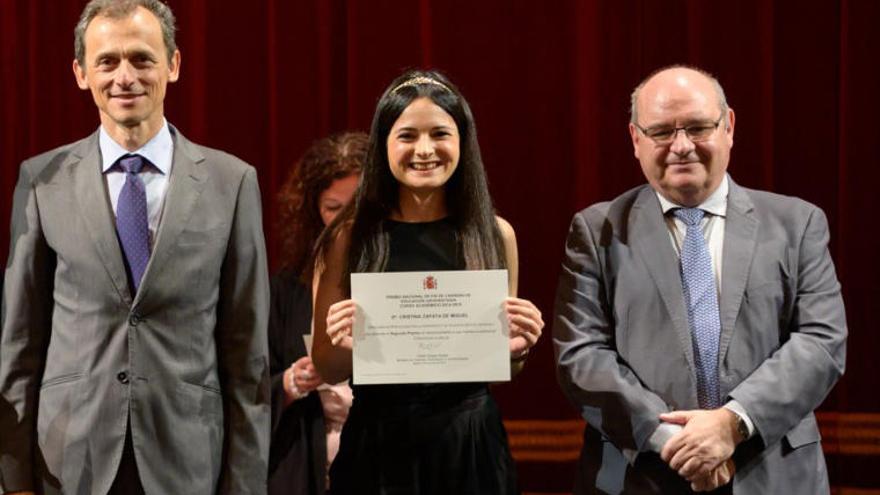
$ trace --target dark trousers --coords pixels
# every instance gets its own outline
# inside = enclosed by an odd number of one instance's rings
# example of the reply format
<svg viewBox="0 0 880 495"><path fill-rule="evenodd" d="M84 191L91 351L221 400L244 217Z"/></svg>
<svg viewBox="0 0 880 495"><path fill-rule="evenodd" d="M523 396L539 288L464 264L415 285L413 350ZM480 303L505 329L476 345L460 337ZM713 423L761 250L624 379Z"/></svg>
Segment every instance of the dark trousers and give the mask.
<svg viewBox="0 0 880 495"><path fill-rule="evenodd" d="M108 495L144 495L145 493L139 477L136 461L133 449L130 423L127 427L125 442L121 461L115 478Z"/></svg>

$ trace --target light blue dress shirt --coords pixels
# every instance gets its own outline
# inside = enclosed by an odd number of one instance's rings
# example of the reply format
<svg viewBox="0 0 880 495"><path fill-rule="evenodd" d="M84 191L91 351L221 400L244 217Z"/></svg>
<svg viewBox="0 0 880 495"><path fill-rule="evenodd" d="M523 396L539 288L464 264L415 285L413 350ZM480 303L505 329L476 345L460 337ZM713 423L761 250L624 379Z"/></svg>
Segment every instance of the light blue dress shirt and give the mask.
<svg viewBox="0 0 880 495"><path fill-rule="evenodd" d="M125 181L125 174L120 167L114 167L119 158L129 154L138 154L145 158L148 162L141 171L140 176L145 183L148 213L148 222L150 234L150 247L154 246L156 235L161 218L165 194L169 183L173 159L173 141L170 128L167 121L163 121L163 125L159 132L139 149L131 152L127 150L112 139L102 125L99 129L99 144L102 160L102 168L115 218L119 196Z"/></svg>

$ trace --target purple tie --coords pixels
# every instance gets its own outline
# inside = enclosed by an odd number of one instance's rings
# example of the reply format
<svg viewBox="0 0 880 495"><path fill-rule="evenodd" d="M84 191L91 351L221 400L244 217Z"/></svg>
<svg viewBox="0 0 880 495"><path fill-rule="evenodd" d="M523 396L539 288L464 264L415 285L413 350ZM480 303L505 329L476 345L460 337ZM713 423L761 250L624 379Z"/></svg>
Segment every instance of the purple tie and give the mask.
<svg viewBox="0 0 880 495"><path fill-rule="evenodd" d="M127 155L119 160L119 164L126 174L126 180L118 198L116 221L117 231L121 246L124 254L130 282L133 289L132 295L136 294L150 257L149 232L145 186L144 182L138 175L145 163L140 155Z"/></svg>

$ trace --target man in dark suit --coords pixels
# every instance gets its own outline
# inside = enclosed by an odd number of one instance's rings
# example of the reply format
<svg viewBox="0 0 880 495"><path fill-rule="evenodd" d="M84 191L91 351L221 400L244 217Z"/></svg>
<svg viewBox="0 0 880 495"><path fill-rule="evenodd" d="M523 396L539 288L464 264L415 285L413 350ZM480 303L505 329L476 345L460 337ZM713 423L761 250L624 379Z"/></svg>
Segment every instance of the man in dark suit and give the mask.
<svg viewBox="0 0 880 495"><path fill-rule="evenodd" d="M268 281L256 170L233 156L191 143L164 120L163 103L167 83L178 80L181 56L174 43L174 16L165 4L157 0L93 0L86 6L76 30L76 59L72 65L79 86L91 93L100 113L100 129L90 136L23 162L13 201L10 254L6 270L0 351L0 484L9 492L85 494L162 494L265 493L270 412L267 353Z"/></svg>
<svg viewBox="0 0 880 495"><path fill-rule="evenodd" d="M649 183L579 212L572 221L557 295L554 338L560 384L587 422L575 493L682 493L709 490L747 494L829 493L827 476L814 411L844 371L846 328L843 302L827 244L829 236L825 216L819 208L798 199L739 187L726 173L734 132L734 116L716 79L698 69L671 66L648 77L633 93L630 130L634 151Z"/></svg>

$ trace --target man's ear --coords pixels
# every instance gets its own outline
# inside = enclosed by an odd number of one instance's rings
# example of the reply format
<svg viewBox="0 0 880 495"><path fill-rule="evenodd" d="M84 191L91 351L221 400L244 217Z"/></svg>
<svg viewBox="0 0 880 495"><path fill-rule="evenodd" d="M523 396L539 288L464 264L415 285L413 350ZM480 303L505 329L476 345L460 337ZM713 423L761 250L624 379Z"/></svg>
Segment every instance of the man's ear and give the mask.
<svg viewBox="0 0 880 495"><path fill-rule="evenodd" d="M84 68L79 64L78 60L74 59L72 66L73 70L77 83L78 87L83 90L87 90L89 89L86 72Z"/></svg>
<svg viewBox="0 0 880 495"><path fill-rule="evenodd" d="M176 82L179 78L181 59L181 55L180 51L176 49L173 55L172 55L169 67L169 75L168 82Z"/></svg>
<svg viewBox="0 0 880 495"><path fill-rule="evenodd" d="M639 158L638 145L639 147L639 141L641 137L638 130L633 123L629 123L628 127L630 134L633 147L634 154L637 159Z"/></svg>
<svg viewBox="0 0 880 495"><path fill-rule="evenodd" d="M735 121L735 114L732 108L729 108L728 111L727 121L727 125L725 131L730 148L733 146L734 129Z"/></svg>

